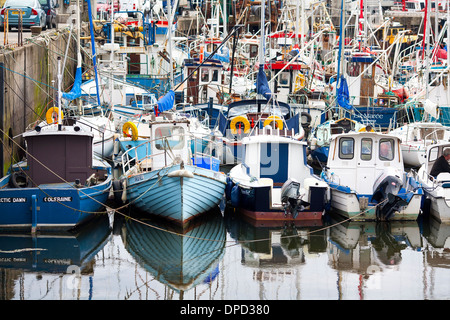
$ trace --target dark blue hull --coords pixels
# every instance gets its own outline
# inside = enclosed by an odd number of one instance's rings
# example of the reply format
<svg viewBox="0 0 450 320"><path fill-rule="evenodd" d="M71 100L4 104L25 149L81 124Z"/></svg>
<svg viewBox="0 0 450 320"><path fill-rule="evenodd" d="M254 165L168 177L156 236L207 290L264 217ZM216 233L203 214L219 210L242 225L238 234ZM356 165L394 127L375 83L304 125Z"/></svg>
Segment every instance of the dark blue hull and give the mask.
<svg viewBox="0 0 450 320"><path fill-rule="evenodd" d="M89 187L76 188L71 184L66 183L42 185L38 187L24 188L8 188L9 174L0 180L0 187L6 187L0 190L0 229L28 230L35 229L69 230L85 222L91 218L96 214L105 212L103 205L107 201L112 182L111 175L107 180L100 184Z"/></svg>

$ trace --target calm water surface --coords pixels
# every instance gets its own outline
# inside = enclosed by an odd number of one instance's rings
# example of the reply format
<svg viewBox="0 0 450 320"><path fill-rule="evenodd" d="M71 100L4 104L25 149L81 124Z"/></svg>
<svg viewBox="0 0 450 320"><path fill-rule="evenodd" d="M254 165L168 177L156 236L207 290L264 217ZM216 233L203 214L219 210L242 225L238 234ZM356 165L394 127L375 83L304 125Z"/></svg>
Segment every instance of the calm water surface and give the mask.
<svg viewBox="0 0 450 320"><path fill-rule="evenodd" d="M400 223L346 222L331 214L326 215L322 225L308 226L264 226L252 224L226 208L203 217L181 237L170 225L133 214L142 223L117 214L97 219L80 229L78 234L29 236L1 234L0 239L0 276L1 299L8 300L240 300L309 300L431 299L435 300L450 299L450 225L441 224L426 216L421 221Z"/></svg>

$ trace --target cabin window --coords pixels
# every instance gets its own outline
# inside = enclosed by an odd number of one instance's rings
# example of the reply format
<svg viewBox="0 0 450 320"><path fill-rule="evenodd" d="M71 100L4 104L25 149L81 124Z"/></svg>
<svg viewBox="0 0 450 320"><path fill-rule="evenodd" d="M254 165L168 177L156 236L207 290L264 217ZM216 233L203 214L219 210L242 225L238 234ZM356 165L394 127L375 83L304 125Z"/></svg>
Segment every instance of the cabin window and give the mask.
<svg viewBox="0 0 450 320"><path fill-rule="evenodd" d="M421 139L426 140L434 139L436 140L440 140L444 139L445 131L444 129L436 128L430 127L432 128L420 128L420 135Z"/></svg>
<svg viewBox="0 0 450 320"><path fill-rule="evenodd" d="M392 139L382 139L380 140L379 149L379 159L384 161L388 161L393 160L394 156L394 140Z"/></svg>
<svg viewBox="0 0 450 320"><path fill-rule="evenodd" d="M211 81L216 82L218 81L219 75L218 70L212 70L212 77Z"/></svg>
<svg viewBox="0 0 450 320"><path fill-rule="evenodd" d="M348 65L347 71L348 75L354 77L359 76L360 72L360 67L359 63L353 62L349 62Z"/></svg>
<svg viewBox="0 0 450 320"><path fill-rule="evenodd" d="M361 140L361 160L363 160L368 161L372 159L372 139L366 138L365 138Z"/></svg>
<svg viewBox="0 0 450 320"><path fill-rule="evenodd" d="M342 159L353 159L354 155L354 139L352 138L341 138L339 144L339 157Z"/></svg>
<svg viewBox="0 0 450 320"><path fill-rule="evenodd" d="M433 147L435 148L430 149L428 159L429 163L430 162L437 160L438 156L438 149L439 151L438 147Z"/></svg>
<svg viewBox="0 0 450 320"><path fill-rule="evenodd" d="M165 127L160 127L156 128L155 133L155 147L159 150L170 150L168 149L175 150L182 149L184 146L184 128L177 126L167 126Z"/></svg>
<svg viewBox="0 0 450 320"><path fill-rule="evenodd" d="M363 70L365 70L364 75L363 73L363 78L370 79L372 78L372 66L371 66L368 64L363 64Z"/></svg>
<svg viewBox="0 0 450 320"><path fill-rule="evenodd" d="M434 73L429 73L429 82L430 86L439 86L440 84L440 76L439 78L438 74Z"/></svg>
<svg viewBox="0 0 450 320"><path fill-rule="evenodd" d="M209 70L206 68L202 68L201 71L201 81L204 82L209 82Z"/></svg>
<svg viewBox="0 0 450 320"><path fill-rule="evenodd" d="M278 84L280 88L281 87L289 87L289 81L290 73L288 72L282 72L279 79L280 79Z"/></svg>
<svg viewBox="0 0 450 320"><path fill-rule="evenodd" d="M255 45L251 45L250 48L250 58L258 57L257 56L258 54L258 50L259 46Z"/></svg>

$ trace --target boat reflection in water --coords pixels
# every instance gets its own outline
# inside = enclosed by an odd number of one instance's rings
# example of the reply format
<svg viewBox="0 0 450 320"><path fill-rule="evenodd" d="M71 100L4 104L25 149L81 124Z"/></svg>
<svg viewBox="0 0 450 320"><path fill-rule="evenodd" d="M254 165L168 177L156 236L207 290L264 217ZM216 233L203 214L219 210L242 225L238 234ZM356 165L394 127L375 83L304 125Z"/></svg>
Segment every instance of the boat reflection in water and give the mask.
<svg viewBox="0 0 450 320"><path fill-rule="evenodd" d="M226 238L226 231L222 215L219 208L205 214L190 222L189 226L182 229L166 221L153 216L150 220L147 215L140 215L148 219L139 218L139 221L128 219L124 221L121 230L122 240L126 249L134 258L138 264L154 276L156 280L178 293L180 300L184 298L184 293L202 283L213 281L219 272L218 266L224 254Z"/></svg>
<svg viewBox="0 0 450 320"><path fill-rule="evenodd" d="M298 284L301 268L298 267L305 264L308 259L313 260L321 254L326 252L327 245L326 232L322 226L318 226L314 224L310 226L296 226L294 222L286 222L277 225L273 224L269 224L265 226L245 216L232 208L228 207L225 210L225 218L230 236L240 243L242 248L242 258L241 263L246 266L254 268L253 273L253 279L258 281L263 285L268 282L280 281L282 278L287 291L291 290L290 286ZM285 299L277 293L277 297L270 297L269 299ZM265 291L265 295L273 293Z"/></svg>
<svg viewBox="0 0 450 320"><path fill-rule="evenodd" d="M372 268L370 267L379 268L398 265L401 261L401 251L407 248L420 251L422 247L422 240L419 227L417 221L393 221L389 222L359 221L344 221L342 217L331 215L330 220L331 227L329 240L331 244L329 248L330 261L340 270L345 264L347 269L353 269L356 271L362 271Z"/></svg>
<svg viewBox="0 0 450 320"><path fill-rule="evenodd" d="M331 214L329 222L330 226L328 252L330 266L338 272L338 290L339 296L356 294L361 299L380 299L397 286L397 290L410 290L415 288L416 282L407 283L394 276L406 267L411 261L417 265L421 265L421 255L413 254L423 252L423 242L418 221L394 221L386 222L364 221L347 221L337 215ZM342 288L339 281L345 277L351 277L350 274L356 274L355 292L350 288ZM406 273L409 277L414 275L413 269ZM406 262L402 261L405 255L407 258Z"/></svg>
<svg viewBox="0 0 450 320"><path fill-rule="evenodd" d="M438 221L435 218L431 217L423 222L423 235L428 242L432 246L430 250L426 250L426 257L428 264L434 267L450 269L450 223L442 223Z"/></svg>
<svg viewBox="0 0 450 320"><path fill-rule="evenodd" d="M81 287L81 276L93 274L95 263L95 257L110 239L112 225L108 214L103 214L95 217L87 223L71 231L48 233L37 233L32 236L29 232L25 233L0 233L0 270L3 280L10 283L2 283L3 294L2 299L15 299L14 294L31 299L42 299L44 294L46 298L55 299L73 298L72 295L92 298L92 281L85 292L79 292L86 287ZM31 281L34 279L41 280L45 274L51 274L53 280L56 274L61 274L60 281ZM29 285L23 286L14 284L19 279Z"/></svg>

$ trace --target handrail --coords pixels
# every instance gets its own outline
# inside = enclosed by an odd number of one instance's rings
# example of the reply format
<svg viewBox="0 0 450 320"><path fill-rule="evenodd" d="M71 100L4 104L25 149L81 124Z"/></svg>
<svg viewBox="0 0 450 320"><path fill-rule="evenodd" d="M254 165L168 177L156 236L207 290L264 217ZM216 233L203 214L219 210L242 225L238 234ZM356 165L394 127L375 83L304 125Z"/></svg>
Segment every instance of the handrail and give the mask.
<svg viewBox="0 0 450 320"><path fill-rule="evenodd" d="M189 164L197 165L196 161L198 156L209 158L210 162L209 165L209 169L213 169L213 159L220 159L217 157L212 155L212 151L208 154L204 153L203 150L197 151L197 145L199 140L203 147L203 141L206 141L217 144L218 143L209 138L200 137L200 138L194 136L192 132L187 133L160 137L146 140L138 145L131 148L124 152L121 157L122 168L123 174L125 174L133 169L140 170L139 165L145 160L152 159L156 156L164 154L166 158L167 154L168 154L172 161L176 159L176 155L174 154L172 149L168 144L168 140L173 137L180 136L189 136L187 147L191 156L189 160ZM166 144L163 151L151 154L150 153L152 149L152 143L159 140L163 140ZM145 145L145 156L141 159L139 159L137 149L141 147ZM191 154L189 142L194 141L194 152ZM134 156L130 156L132 152L134 152ZM168 165L167 160L165 165Z"/></svg>

